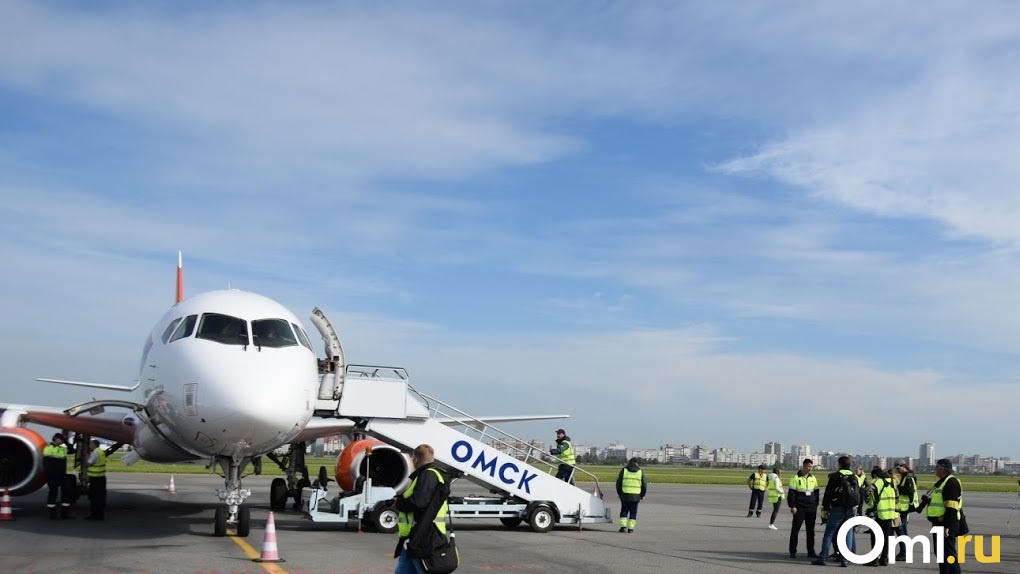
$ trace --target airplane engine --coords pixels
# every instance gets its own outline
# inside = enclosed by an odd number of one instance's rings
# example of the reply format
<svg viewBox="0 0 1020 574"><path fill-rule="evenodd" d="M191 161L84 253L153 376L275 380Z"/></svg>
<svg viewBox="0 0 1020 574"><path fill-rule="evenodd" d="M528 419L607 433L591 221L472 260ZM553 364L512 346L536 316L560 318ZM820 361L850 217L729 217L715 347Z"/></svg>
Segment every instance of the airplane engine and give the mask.
<svg viewBox="0 0 1020 574"><path fill-rule="evenodd" d="M362 477L370 477L374 486L393 487L398 493L406 488L409 483L408 477L414 469L410 457L398 448L374 439L362 439L350 443L338 457L335 469L335 478L338 485L345 491L353 491Z"/></svg>
<svg viewBox="0 0 1020 574"><path fill-rule="evenodd" d="M43 450L48 442L43 437L30 429L17 427L0 428L0 489L9 488L11 495L24 495L35 491L45 484L46 477L43 468Z"/></svg>

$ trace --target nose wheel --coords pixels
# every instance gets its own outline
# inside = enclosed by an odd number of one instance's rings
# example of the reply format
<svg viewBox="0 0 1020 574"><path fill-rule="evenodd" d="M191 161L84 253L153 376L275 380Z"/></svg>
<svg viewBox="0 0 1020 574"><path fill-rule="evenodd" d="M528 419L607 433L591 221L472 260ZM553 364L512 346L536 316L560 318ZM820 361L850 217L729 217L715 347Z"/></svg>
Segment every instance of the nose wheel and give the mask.
<svg viewBox="0 0 1020 574"><path fill-rule="evenodd" d="M240 478L243 465L247 463L247 459L235 459L227 457L221 457L219 463L224 470L224 488L217 491L218 498L226 504L216 509L214 519L214 536L221 537L227 535L227 525L235 525L237 537L247 537L250 532L250 508L243 506L243 502L251 493L250 489L243 489Z"/></svg>

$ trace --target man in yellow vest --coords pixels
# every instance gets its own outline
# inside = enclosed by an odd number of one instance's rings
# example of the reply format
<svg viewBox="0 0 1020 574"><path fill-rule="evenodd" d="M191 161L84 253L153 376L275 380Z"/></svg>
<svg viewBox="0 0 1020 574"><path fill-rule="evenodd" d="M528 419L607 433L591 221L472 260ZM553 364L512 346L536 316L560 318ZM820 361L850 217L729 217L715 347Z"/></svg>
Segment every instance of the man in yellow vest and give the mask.
<svg viewBox="0 0 1020 574"><path fill-rule="evenodd" d="M573 484L573 473L576 462L575 454L570 437L566 435L565 430L561 428L556 431L556 446L550 449L550 455L557 457L560 462L557 472L556 478Z"/></svg>
<svg viewBox="0 0 1020 574"><path fill-rule="evenodd" d="M893 480L888 473L879 466L875 466L871 472L873 486L868 495L868 515L873 517L878 523L882 530L881 535L884 540L889 540L889 536L893 534L893 521L899 514L896 508L898 496ZM880 556L867 565L871 566L888 566L888 551L883 551ZM872 541L872 548L875 543L874 537L879 534L871 531Z"/></svg>
<svg viewBox="0 0 1020 574"><path fill-rule="evenodd" d="M422 444L414 449L411 458L416 470L410 475L411 483L393 503L398 513L398 542L394 555L398 560L394 574L425 574L420 555L413 550L420 547L436 548L444 543L447 531L446 518L448 511L448 501L443 500L434 520L435 528L422 524L421 519L441 484L446 484L446 477L439 469L434 467L434 450L429 444Z"/></svg>
<svg viewBox="0 0 1020 574"><path fill-rule="evenodd" d="M752 473L747 480L747 485L751 491L751 495L747 517L751 517L756 513L757 518L761 516L766 491L768 487L766 474L764 465L759 465L756 473Z"/></svg>
<svg viewBox="0 0 1020 574"><path fill-rule="evenodd" d="M962 487L959 480L952 474L953 468L950 460L944 458L936 461L935 472L938 480L932 489L930 495L923 496L918 511L925 510L928 520L935 526L942 526L944 530L944 549L946 561L939 564L939 574L960 574L960 569L957 548L957 541L960 525L960 515L963 506L962 499ZM949 563L950 556L954 562Z"/></svg>
<svg viewBox="0 0 1020 574"><path fill-rule="evenodd" d="M619 532L633 533L636 526L636 520L639 502L646 496L647 482L643 474L643 470L639 467L637 458L630 458L627 466L621 469L616 482L616 489L621 502L621 509L619 520L620 527Z"/></svg>
<svg viewBox="0 0 1020 574"><path fill-rule="evenodd" d="M897 509L901 517L900 535L909 536L908 523L910 514L914 512L919 504L916 480L915 476L907 461L896 460L896 469L899 476ZM900 544L896 559L898 562L906 560L906 544Z"/></svg>
<svg viewBox="0 0 1020 574"><path fill-rule="evenodd" d="M105 516L106 496L106 454L100 447L100 443L95 439L90 439L89 444L90 455L87 460L87 473L89 485L90 513L85 520L104 520Z"/></svg>
<svg viewBox="0 0 1020 574"><path fill-rule="evenodd" d="M65 443L63 433L54 434L52 440L43 450L43 465L47 480L48 490L47 507L50 519L70 518L69 513L71 499L72 495L69 491L67 483L67 447ZM60 500L60 506L59 517L57 508L58 496Z"/></svg>
<svg viewBox="0 0 1020 574"><path fill-rule="evenodd" d="M813 463L812 459L804 459L801 468L791 480L787 500L793 518L789 543L789 553L791 558L796 558L799 534L802 524L805 528L807 555L810 559L817 557L815 550L815 523L817 515L817 510L820 500L818 483L816 477L812 475Z"/></svg>

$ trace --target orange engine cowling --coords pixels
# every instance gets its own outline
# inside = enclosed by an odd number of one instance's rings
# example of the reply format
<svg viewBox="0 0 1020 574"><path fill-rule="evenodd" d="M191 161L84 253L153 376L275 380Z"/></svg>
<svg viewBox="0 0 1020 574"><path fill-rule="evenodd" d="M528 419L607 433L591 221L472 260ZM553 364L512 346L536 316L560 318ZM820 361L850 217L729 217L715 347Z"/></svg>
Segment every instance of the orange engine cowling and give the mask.
<svg viewBox="0 0 1020 574"><path fill-rule="evenodd" d="M355 490L361 477L370 477L374 486L393 487L398 493L406 488L409 483L408 477L413 470L410 457L399 449L375 439L363 439L352 442L344 449L337 460L335 470L335 479L340 488L347 492Z"/></svg>
<svg viewBox="0 0 1020 574"><path fill-rule="evenodd" d="M12 495L23 495L36 491L44 484L46 479L43 467L43 450L47 443L45 439L33 430L21 427L2 427L0 431L0 489L9 488Z"/></svg>

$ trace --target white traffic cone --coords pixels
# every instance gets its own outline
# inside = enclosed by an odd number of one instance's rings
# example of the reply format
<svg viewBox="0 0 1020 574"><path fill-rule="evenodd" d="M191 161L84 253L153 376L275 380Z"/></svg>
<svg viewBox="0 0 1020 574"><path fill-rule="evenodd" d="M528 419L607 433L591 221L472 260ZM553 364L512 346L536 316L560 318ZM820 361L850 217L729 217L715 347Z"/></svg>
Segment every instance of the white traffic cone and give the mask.
<svg viewBox="0 0 1020 574"><path fill-rule="evenodd" d="M174 479L174 475L171 475L169 483L167 489L169 493L176 493L176 491Z"/></svg>
<svg viewBox="0 0 1020 574"><path fill-rule="evenodd" d="M269 511L267 519L262 549L260 557L253 561L263 563L270 562L285 562L279 556L277 547L276 534L274 515L272 511Z"/></svg>
<svg viewBox="0 0 1020 574"><path fill-rule="evenodd" d="M11 502L9 488L5 488L2 499L0 502L0 521L10 521L14 520L11 506Z"/></svg>

